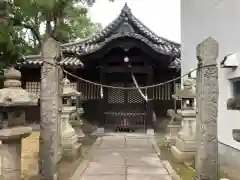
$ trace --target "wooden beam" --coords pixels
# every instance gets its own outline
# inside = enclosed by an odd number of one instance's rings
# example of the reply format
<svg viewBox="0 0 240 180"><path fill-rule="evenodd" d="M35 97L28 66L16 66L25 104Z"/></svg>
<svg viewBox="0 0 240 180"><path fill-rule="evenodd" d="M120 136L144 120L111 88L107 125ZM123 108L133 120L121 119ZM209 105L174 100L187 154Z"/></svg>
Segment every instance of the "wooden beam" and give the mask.
<svg viewBox="0 0 240 180"><path fill-rule="evenodd" d="M146 74L148 73L148 69L152 67L148 66L146 66L134 67L128 68L127 66L107 66L106 68L105 66L103 70L108 73L112 73L121 72L125 73L129 72L138 73L146 73Z"/></svg>

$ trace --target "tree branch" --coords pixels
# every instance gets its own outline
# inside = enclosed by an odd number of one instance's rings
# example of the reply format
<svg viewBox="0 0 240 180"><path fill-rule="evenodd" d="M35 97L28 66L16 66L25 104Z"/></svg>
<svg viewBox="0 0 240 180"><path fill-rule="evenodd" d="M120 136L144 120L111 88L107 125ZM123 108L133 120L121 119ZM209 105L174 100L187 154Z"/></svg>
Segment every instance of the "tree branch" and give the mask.
<svg viewBox="0 0 240 180"><path fill-rule="evenodd" d="M13 26L19 26L30 30L33 35L34 37L35 35L35 37L39 43L40 44L42 43L40 35L38 31L36 31L36 29L30 25L23 23L18 19L13 18L9 18L9 21L10 19L13 23Z"/></svg>

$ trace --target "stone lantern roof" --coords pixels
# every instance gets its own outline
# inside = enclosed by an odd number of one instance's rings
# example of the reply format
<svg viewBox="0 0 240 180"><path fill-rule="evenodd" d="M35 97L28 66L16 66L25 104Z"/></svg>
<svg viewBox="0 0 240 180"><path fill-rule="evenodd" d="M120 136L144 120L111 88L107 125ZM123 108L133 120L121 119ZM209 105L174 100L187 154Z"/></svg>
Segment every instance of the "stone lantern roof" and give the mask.
<svg viewBox="0 0 240 180"><path fill-rule="evenodd" d="M65 97L77 96L81 96L82 94L82 93L77 91L70 86L70 80L65 77L62 82L63 86L63 91L62 96Z"/></svg>
<svg viewBox="0 0 240 180"><path fill-rule="evenodd" d="M5 70L4 75L5 79L4 84L4 88L2 89L0 89L0 106L5 107L28 106L37 105L39 97L39 96L30 93L21 87L21 80L20 82L21 76L21 72L13 68L8 68L10 69Z"/></svg>
<svg viewBox="0 0 240 180"><path fill-rule="evenodd" d="M184 86L182 90L181 90L179 94L179 98L186 98L184 99L192 98L196 98L196 91L194 87L193 89L193 82L189 79L188 79L184 81L183 86Z"/></svg>

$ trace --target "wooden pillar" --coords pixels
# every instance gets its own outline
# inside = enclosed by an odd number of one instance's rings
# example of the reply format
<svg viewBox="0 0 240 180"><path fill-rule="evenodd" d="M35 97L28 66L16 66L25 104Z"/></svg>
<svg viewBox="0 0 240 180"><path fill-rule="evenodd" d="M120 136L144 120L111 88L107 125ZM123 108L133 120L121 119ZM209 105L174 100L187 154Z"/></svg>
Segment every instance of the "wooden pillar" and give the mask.
<svg viewBox="0 0 240 180"><path fill-rule="evenodd" d="M197 46L197 57L199 62L198 66L199 68L197 74L197 120L196 133L197 143L196 166L196 180L219 180L218 157L218 138L217 127L218 105L218 97L219 93L218 80L218 70L217 63L218 51L219 47L218 42L213 39L214 38L209 37Z"/></svg>
<svg viewBox="0 0 240 180"><path fill-rule="evenodd" d="M83 99L80 99L84 97L76 97L77 99L75 100L77 100L76 104L77 108L81 108L82 107L81 100ZM76 81L77 85L77 91L82 93L84 92L81 92L80 85L81 81L78 79L76 79L77 83ZM77 76L79 76L79 70L78 68L76 72Z"/></svg>
<svg viewBox="0 0 240 180"><path fill-rule="evenodd" d="M99 105L100 103L99 108L99 127L102 128L104 127L105 121L105 113L104 115L105 109L105 103L107 92L106 93L107 89L107 88L102 87L103 91L103 97L101 97L101 88L99 91L99 98L100 96ZM103 68L101 65L100 70L100 84L105 84L105 73Z"/></svg>
<svg viewBox="0 0 240 180"><path fill-rule="evenodd" d="M147 93L149 101L147 103L147 115L146 128L148 129L152 129L153 127L153 106L152 102L153 96L153 88L148 88L147 91ZM148 70L148 79L147 82L148 80L147 84L149 85L152 85L153 83L153 71L152 67L149 67Z"/></svg>

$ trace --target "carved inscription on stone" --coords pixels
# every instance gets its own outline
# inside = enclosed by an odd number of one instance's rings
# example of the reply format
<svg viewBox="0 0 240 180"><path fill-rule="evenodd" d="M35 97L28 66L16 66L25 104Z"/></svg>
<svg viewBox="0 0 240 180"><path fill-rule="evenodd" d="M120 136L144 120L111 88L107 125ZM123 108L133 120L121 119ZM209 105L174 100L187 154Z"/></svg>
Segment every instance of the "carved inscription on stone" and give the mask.
<svg viewBox="0 0 240 180"><path fill-rule="evenodd" d="M218 102L218 69L217 65L218 49L218 43L214 39L210 37L197 46L197 55L199 62L199 67L197 74L197 91L198 95L197 102L198 107L197 130L197 137L198 149L196 157L196 180L218 180L218 151L217 128Z"/></svg>

